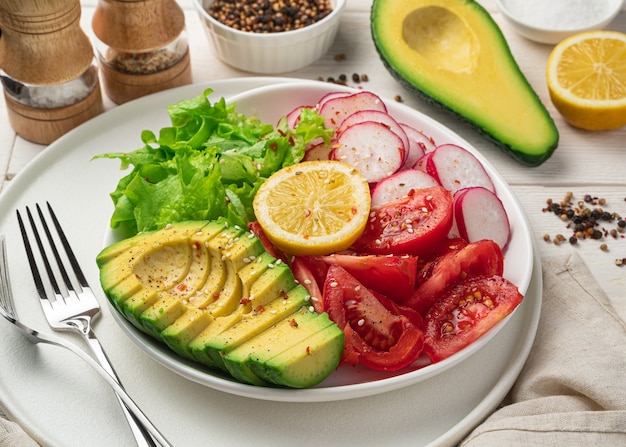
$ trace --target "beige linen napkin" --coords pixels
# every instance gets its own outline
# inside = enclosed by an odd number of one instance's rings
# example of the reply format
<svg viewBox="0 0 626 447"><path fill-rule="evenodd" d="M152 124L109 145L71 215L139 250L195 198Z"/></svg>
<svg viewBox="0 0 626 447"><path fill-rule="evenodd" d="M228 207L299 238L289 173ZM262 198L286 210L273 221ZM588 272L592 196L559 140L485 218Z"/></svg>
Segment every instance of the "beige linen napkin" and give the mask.
<svg viewBox="0 0 626 447"><path fill-rule="evenodd" d="M615 313L607 297L577 254L569 256L543 259L544 288L542 310L536 339L527 362L513 388L499 409L469 435L462 443L462 447L522 446L626 446L626 325ZM623 284L626 290L626 270Z"/></svg>
<svg viewBox="0 0 626 447"><path fill-rule="evenodd" d="M31 439L16 423L5 419L4 415L0 410L0 447L36 447L39 445Z"/></svg>
<svg viewBox="0 0 626 447"><path fill-rule="evenodd" d="M527 362L512 390L500 407L462 442L462 447L567 446L626 446L626 324L617 317L606 296L578 255L543 259L544 288L542 310L536 340ZM16 425L0 418L0 447L31 447L37 445Z"/></svg>

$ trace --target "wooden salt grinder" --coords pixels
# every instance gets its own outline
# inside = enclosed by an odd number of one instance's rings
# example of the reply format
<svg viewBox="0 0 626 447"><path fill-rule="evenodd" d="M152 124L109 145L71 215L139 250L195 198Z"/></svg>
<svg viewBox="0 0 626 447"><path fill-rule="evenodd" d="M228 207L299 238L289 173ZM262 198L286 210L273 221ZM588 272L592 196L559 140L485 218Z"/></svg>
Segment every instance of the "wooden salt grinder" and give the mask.
<svg viewBox="0 0 626 447"><path fill-rule="evenodd" d="M187 37L185 30L184 13L175 0L99 0L92 21L92 28L98 40L96 45L104 90L111 100L119 104L155 92L191 83L191 68Z"/></svg>
<svg viewBox="0 0 626 447"><path fill-rule="evenodd" d="M93 49L89 40L80 27L79 23L81 12L79 0L53 0L39 1L3 0L0 4L0 28L2 32L0 39L0 66L9 120L16 133L26 139L41 144L48 144L78 125L99 114L104 110ZM66 96L62 106L55 106L55 100L62 94ZM46 104L35 101L36 97L46 97ZM73 90L77 96L72 100Z"/></svg>

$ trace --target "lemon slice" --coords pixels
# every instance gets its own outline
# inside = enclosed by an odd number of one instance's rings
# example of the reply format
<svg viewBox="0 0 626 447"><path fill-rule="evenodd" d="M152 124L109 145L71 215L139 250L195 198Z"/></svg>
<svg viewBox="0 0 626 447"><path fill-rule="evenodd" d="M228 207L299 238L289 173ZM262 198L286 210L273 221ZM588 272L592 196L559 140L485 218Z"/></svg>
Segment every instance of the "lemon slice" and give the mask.
<svg viewBox="0 0 626 447"><path fill-rule="evenodd" d="M606 130L618 128L626 124L626 34L612 31L591 31L577 34L562 41L553 49L547 64L547 83L551 99L556 108L570 124L576 127L589 130Z"/></svg>
<svg viewBox="0 0 626 447"><path fill-rule="evenodd" d="M295 255L315 255L328 254L346 249L356 241L363 231L369 217L370 205L370 192L368 183L362 174L355 168L343 162L326 160L304 162L281 169L275 173L261 185L255 197L253 205L257 220L270 241L284 252Z"/></svg>

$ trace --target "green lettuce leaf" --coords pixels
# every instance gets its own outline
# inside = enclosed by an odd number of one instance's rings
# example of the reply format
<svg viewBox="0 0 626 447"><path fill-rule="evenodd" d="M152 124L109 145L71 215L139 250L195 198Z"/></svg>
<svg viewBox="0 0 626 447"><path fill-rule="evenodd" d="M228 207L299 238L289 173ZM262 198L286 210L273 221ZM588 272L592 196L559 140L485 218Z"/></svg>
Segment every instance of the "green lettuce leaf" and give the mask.
<svg viewBox="0 0 626 447"><path fill-rule="evenodd" d="M223 218L234 224L245 226L255 219L252 203L257 190L270 175L283 167L297 163L303 159L306 143L321 137L328 145L333 131L324 127L324 120L313 109L303 109L296 129L290 129L284 117L274 126L237 112L234 104L226 104L224 97L212 104L207 97L213 91L208 89L198 96L167 107L171 126L160 129L157 135L148 129L141 132L141 140L144 146L131 152L112 152L99 155L93 158L119 159L121 163L121 170L131 170L120 179L115 190L110 195L114 204L114 210L109 223L113 229L123 225L131 234L163 228L168 224L188 220L212 220Z"/></svg>

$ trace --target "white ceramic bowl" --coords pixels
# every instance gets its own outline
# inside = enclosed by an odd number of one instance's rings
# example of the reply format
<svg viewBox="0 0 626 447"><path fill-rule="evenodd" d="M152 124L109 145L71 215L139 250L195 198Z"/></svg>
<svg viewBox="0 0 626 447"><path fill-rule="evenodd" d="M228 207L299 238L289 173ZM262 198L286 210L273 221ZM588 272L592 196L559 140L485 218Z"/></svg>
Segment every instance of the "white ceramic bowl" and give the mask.
<svg viewBox="0 0 626 447"><path fill-rule="evenodd" d="M224 62L236 68L253 73L264 74L272 74L290 72L311 64L328 51L336 36L346 0L329 0L333 8L331 13L318 22L296 30L263 34L240 31L225 25L214 18L206 11L214 0L194 0L194 4L198 12L208 38L212 44L218 58Z"/></svg>
<svg viewBox="0 0 626 447"><path fill-rule="evenodd" d="M499 10L517 32L528 39L545 44L555 44L572 35L586 31L603 29L616 17L623 5L624 0L588 0L584 2L567 0L532 1L524 0L496 0Z"/></svg>
<svg viewBox="0 0 626 447"><path fill-rule="evenodd" d="M505 252L504 276L515 284L526 298L514 313L472 344L454 355L437 363L423 367L427 359L424 355L409 367L397 372L374 371L361 365L338 369L320 384L308 389L297 390L262 387L242 384L215 371L210 371L198 364L184 360L164 344L140 332L117 312L113 312L114 317L130 338L161 364L182 376L203 385L237 395L272 401L299 402L317 402L342 400L370 396L417 384L432 389L429 382L450 374L460 376L445 381L465 390L461 384L467 378L473 390L494 388L493 378L505 374L511 353L518 342L532 342L535 333L517 326L524 318L524 309L537 304L535 293L530 286L536 264L531 230L523 210L514 193L487 159L466 141L439 122L403 104L383 98L390 114L399 121L421 130L439 144L450 143L460 145L475 155L489 174L507 212L511 226L511 237ZM236 110L248 116L254 116L267 123L275 123L284 115L298 106L317 103L324 95L336 91L356 92L360 90L320 81L298 81L269 85L244 91L228 98L228 103L236 103ZM486 369L483 361L477 361L480 372L477 376L468 373L469 364L482 355L490 360ZM107 246L120 239L119 230L107 229L104 245ZM435 406L448 401L440 387L435 387L439 399ZM454 395L455 405L461 405L468 398L465 394L461 397ZM509 339L506 332L514 338Z"/></svg>

